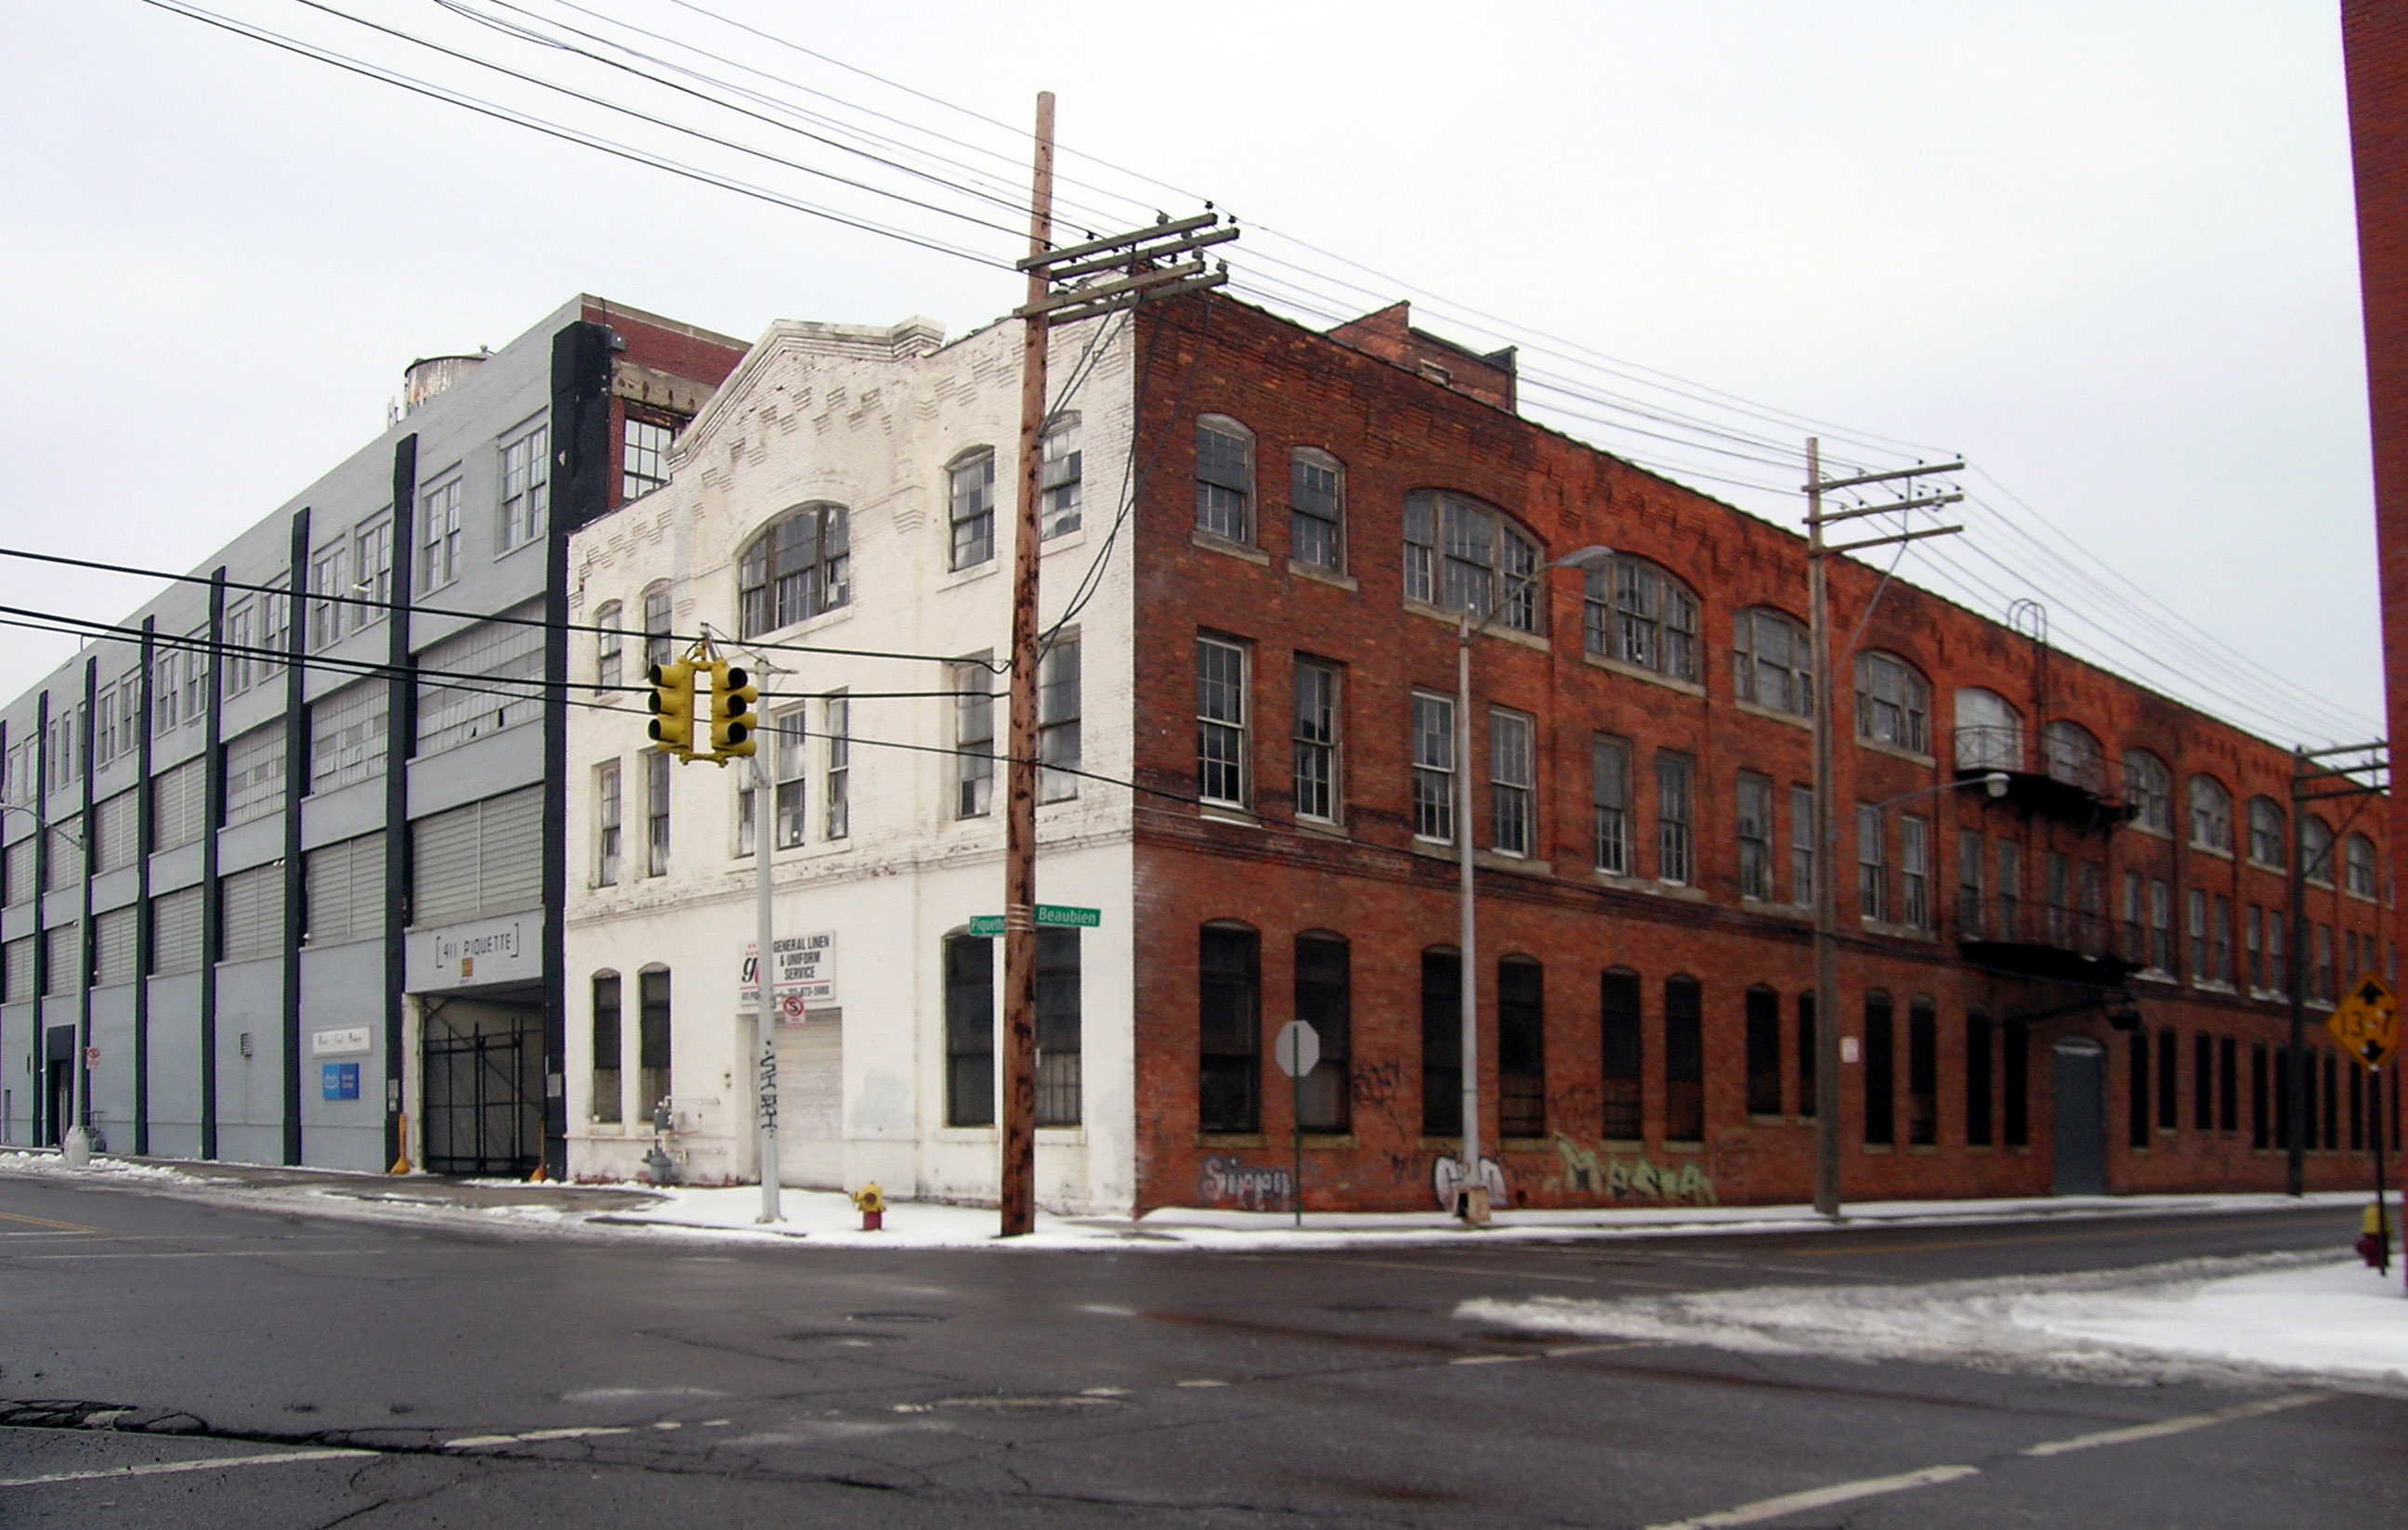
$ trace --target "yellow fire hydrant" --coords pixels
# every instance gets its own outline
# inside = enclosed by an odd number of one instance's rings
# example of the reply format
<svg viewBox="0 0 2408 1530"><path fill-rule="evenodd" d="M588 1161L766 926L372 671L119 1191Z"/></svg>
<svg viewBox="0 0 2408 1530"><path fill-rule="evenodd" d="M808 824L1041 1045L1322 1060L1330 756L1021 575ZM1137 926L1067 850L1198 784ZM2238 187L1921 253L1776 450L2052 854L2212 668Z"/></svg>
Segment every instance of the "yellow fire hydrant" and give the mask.
<svg viewBox="0 0 2408 1530"><path fill-rule="evenodd" d="M882 1219L885 1204L881 1188L873 1181L851 1194L851 1200L862 1216L862 1230L866 1232L882 1230Z"/></svg>
<svg viewBox="0 0 2408 1530"><path fill-rule="evenodd" d="M2361 1235L2355 1245L2367 1265L2387 1272L2390 1237L2390 1229L2385 1206L2379 1201L2366 1206L2361 1218Z"/></svg>

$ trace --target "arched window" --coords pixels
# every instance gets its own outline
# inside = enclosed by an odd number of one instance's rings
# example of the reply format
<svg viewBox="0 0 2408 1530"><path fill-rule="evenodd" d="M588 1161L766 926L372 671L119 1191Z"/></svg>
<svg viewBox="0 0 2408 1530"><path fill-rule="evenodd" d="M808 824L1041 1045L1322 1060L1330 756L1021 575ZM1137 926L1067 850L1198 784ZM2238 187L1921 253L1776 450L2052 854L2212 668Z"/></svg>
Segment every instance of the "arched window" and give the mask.
<svg viewBox="0 0 2408 1530"><path fill-rule="evenodd" d="M1427 1137L1460 1137L1462 1124L1461 978L1459 954L1455 947L1426 948L1421 958L1422 1081L1423 1134Z"/></svg>
<svg viewBox="0 0 2408 1530"><path fill-rule="evenodd" d="M2204 774L2192 777L2187 787L2190 820L2189 841L2195 847L2229 856L2233 848L2229 793L2217 780Z"/></svg>
<svg viewBox="0 0 2408 1530"><path fill-rule="evenodd" d="M1894 1010L1890 994L1877 990L1865 994L1862 1050L1863 1124L1864 1141L1874 1146L1895 1142Z"/></svg>
<svg viewBox="0 0 2408 1530"><path fill-rule="evenodd" d="M1541 630L1538 577L1541 559L1539 543L1498 510L1461 495L1426 491L1407 495L1404 505L1405 548L1405 598L1481 618L1503 605L1498 620L1508 627L1532 634Z"/></svg>
<svg viewBox="0 0 2408 1530"><path fill-rule="evenodd" d="M1302 933L1295 938L1295 1018L1312 1026L1319 1039L1321 1062L1298 1082L1298 1128L1308 1132L1341 1134L1351 1130L1351 951L1343 936L1324 930Z"/></svg>
<svg viewBox="0 0 2408 1530"><path fill-rule="evenodd" d="M1929 685L1914 668L1894 654L1871 651L1857 657L1856 671L1857 729L1860 739L1919 753L1928 752Z"/></svg>
<svg viewBox="0 0 2408 1530"><path fill-rule="evenodd" d="M622 1086L623 1071L622 981L618 972L604 970L592 977L592 1059L590 1119L596 1122L616 1123L623 1120Z"/></svg>
<svg viewBox="0 0 2408 1530"><path fill-rule="evenodd" d="M2334 880L2333 851L2334 832L2319 816L2303 813L2300 825L2300 848L2305 881L2323 887L2332 887Z"/></svg>
<svg viewBox="0 0 2408 1530"><path fill-rule="evenodd" d="M1641 987L1639 974L1619 966L1603 972L1600 983L1602 1073L1600 1137L1609 1141L1639 1141L1643 1136L1642 1099Z"/></svg>
<svg viewBox="0 0 2408 1530"><path fill-rule="evenodd" d="M1310 447L1291 448L1291 555L1297 562L1336 572L1344 567L1344 472L1337 457Z"/></svg>
<svg viewBox="0 0 2408 1530"><path fill-rule="evenodd" d="M638 1106L649 1114L673 1096L670 971L663 966L651 966L639 972L638 1057Z"/></svg>
<svg viewBox="0 0 2408 1530"><path fill-rule="evenodd" d="M989 937L958 934L946 937L942 950L946 1038L946 1122L953 1127L979 1127L995 1123L995 991L993 942Z"/></svg>
<svg viewBox="0 0 2408 1530"><path fill-rule="evenodd" d="M768 525L743 551L739 559L740 631L747 638L781 629L846 605L849 598L849 540L847 510L841 506L816 503L788 512Z"/></svg>
<svg viewBox="0 0 2408 1530"><path fill-rule="evenodd" d="M2106 789L2103 752L2097 737L2081 724L2061 718L2046 723L2042 733L2042 751L2045 771L2051 779L2103 795Z"/></svg>
<svg viewBox="0 0 2408 1530"><path fill-rule="evenodd" d="M1543 1001L1543 968L1538 961L1525 956L1509 956L1500 961L1498 971L1498 1030L1499 1104L1499 1136L1503 1138L1535 1138L1546 1136Z"/></svg>
<svg viewBox="0 0 2408 1530"><path fill-rule="evenodd" d="M1260 937L1251 926L1234 922L1213 922L1200 927L1198 977L1199 1057L1199 1130L1209 1133L1252 1133L1260 1130Z"/></svg>
<svg viewBox="0 0 2408 1530"><path fill-rule="evenodd" d="M995 455L992 448L979 447L955 458L949 467L950 567L955 571L992 562L996 548L995 500Z"/></svg>
<svg viewBox="0 0 2408 1530"><path fill-rule="evenodd" d="M2158 834L2172 836L2171 772L2159 757L2144 750L2129 750L2124 757L2126 803L2134 813L2132 821L2136 826Z"/></svg>
<svg viewBox="0 0 2408 1530"><path fill-rule="evenodd" d="M646 665L671 663L673 640L671 632L672 608L670 589L665 581L647 588L642 594L643 630L646 636L644 654Z"/></svg>
<svg viewBox="0 0 2408 1530"><path fill-rule="evenodd" d="M1780 994L1771 986L1759 984L1749 987L1745 994L1746 1109L1750 1116L1778 1116L1782 1110L1782 1043L1780 1022Z"/></svg>
<svg viewBox="0 0 2408 1530"><path fill-rule="evenodd" d="M2020 717L2013 706L1996 693L1979 687L1959 688L1955 696L1955 751L1957 769L2020 771L2025 766Z"/></svg>
<svg viewBox="0 0 2408 1530"><path fill-rule="evenodd" d="M2259 795L2251 798L2247 805L2248 855L2253 863L2271 869L2285 869L2286 824L2282 809L2271 796Z"/></svg>
<svg viewBox="0 0 2408 1530"><path fill-rule="evenodd" d="M1204 415L1197 420L1196 442L1196 528L1200 534L1249 546L1254 540L1254 436L1243 424L1224 415Z"/></svg>
<svg viewBox="0 0 2408 1530"><path fill-rule="evenodd" d="M2376 848L2370 836L2353 832L2346 842L2345 854L2346 890L2354 895L2370 900L2377 899L2379 886Z"/></svg>
<svg viewBox="0 0 2408 1530"><path fill-rule="evenodd" d="M1810 637L1806 628L1781 611L1756 608L1738 613L1734 629L1734 681L1737 699L1799 717L1813 715L1813 693Z"/></svg>
<svg viewBox="0 0 2408 1530"><path fill-rule="evenodd" d="M1698 679L1698 601L1683 581L1656 565L1636 559L1618 557L1586 571L1584 596L1584 642L1589 652L1691 683Z"/></svg>
<svg viewBox="0 0 2408 1530"><path fill-rule="evenodd" d="M1666 979L1664 992L1665 1138L1669 1141L1704 1141L1705 1133L1701 989L1698 979L1683 974Z"/></svg>
<svg viewBox="0 0 2408 1530"><path fill-rule="evenodd" d="M597 607L595 613L597 692L607 695L624 681L624 636L619 629L624 615L620 602L612 601Z"/></svg>

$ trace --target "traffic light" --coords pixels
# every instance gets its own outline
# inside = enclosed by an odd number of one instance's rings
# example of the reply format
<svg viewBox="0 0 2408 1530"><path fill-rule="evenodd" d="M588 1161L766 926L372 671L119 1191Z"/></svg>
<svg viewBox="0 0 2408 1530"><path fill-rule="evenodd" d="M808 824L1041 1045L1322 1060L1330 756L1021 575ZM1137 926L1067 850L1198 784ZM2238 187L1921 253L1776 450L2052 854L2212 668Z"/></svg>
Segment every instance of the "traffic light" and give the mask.
<svg viewBox="0 0 2408 1530"><path fill-rule="evenodd" d="M652 664L648 670L652 691L649 705L653 715L647 731L659 751L691 759L694 750L695 665L682 660L666 664Z"/></svg>
<svg viewBox="0 0 2408 1530"><path fill-rule="evenodd" d="M713 679L711 720L711 753L721 760L755 754L758 742L753 738L759 716L753 706L758 697L757 688L751 684L746 671L720 659L710 664Z"/></svg>

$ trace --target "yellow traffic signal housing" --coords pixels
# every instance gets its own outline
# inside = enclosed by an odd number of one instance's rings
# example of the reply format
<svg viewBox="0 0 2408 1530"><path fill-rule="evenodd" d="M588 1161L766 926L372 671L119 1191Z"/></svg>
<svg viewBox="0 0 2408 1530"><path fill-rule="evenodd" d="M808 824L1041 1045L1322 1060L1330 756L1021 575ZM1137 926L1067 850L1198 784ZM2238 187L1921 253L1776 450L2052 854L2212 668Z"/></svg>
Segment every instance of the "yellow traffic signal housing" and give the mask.
<svg viewBox="0 0 2408 1530"><path fill-rule="evenodd" d="M649 705L653 715L647 731L658 751L689 759L694 753L695 705L695 665L683 661L652 665L648 672L652 690Z"/></svg>
<svg viewBox="0 0 2408 1530"><path fill-rule="evenodd" d="M723 660L712 662L711 754L722 760L756 753L758 688L751 684L746 671Z"/></svg>

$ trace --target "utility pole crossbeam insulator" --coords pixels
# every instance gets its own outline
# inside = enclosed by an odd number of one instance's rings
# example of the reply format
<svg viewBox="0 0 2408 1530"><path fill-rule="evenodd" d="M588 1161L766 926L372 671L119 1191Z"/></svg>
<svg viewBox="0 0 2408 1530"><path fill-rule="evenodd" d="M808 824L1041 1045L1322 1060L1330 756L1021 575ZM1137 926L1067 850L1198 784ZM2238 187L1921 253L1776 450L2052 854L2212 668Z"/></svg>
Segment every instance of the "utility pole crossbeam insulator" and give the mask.
<svg viewBox="0 0 2408 1530"><path fill-rule="evenodd" d="M1822 555L1837 555L1881 546L1894 545L1943 536L1961 534L1966 528L1961 524L1910 531L1885 536L1862 539L1822 549Z"/></svg>
<svg viewBox="0 0 2408 1530"><path fill-rule="evenodd" d="M1217 212L1206 212L1153 225L1144 229L1106 236L1082 244L1036 251L1013 264L1016 270L1050 277L1054 266L1121 249L1133 249L1148 241L1174 239L1186 234L1216 225L1223 216Z"/></svg>
<svg viewBox="0 0 2408 1530"><path fill-rule="evenodd" d="M1867 474L1838 479L1822 479L1817 469L1810 466L1809 482L1801 487L1801 492L1815 495L1866 484L1885 482L1928 475L1962 471L1968 465L1961 459L1949 463L1934 465L1918 465L1911 467Z"/></svg>
<svg viewBox="0 0 2408 1530"><path fill-rule="evenodd" d="M1960 493L1953 492L1878 505L1858 507L1833 512L1824 512L1814 517L1813 523L1828 525L1845 521L1878 515L1909 511L1919 508L1933 508L1961 502L1965 496Z"/></svg>
<svg viewBox="0 0 2408 1530"><path fill-rule="evenodd" d="M1060 283L1104 272L1128 270L1137 263L1159 261L1237 239L1240 231L1231 224L1163 243L1136 246L1125 251L1043 269L1049 282Z"/></svg>

